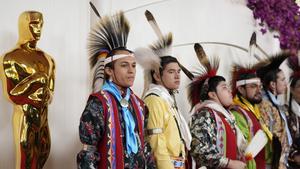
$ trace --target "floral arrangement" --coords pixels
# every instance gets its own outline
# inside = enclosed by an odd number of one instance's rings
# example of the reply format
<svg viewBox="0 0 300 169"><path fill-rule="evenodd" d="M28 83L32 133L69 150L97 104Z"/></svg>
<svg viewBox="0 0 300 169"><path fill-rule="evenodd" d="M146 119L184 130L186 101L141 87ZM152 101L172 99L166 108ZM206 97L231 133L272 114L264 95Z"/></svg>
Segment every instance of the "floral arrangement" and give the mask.
<svg viewBox="0 0 300 169"><path fill-rule="evenodd" d="M297 52L300 48L300 18L299 7L295 0L248 0L247 6L253 11L254 18L260 21L259 24L262 28L261 27L261 31L264 35L268 29L271 31L278 31L279 34L274 36L274 37L279 39L281 49L288 49Z"/></svg>

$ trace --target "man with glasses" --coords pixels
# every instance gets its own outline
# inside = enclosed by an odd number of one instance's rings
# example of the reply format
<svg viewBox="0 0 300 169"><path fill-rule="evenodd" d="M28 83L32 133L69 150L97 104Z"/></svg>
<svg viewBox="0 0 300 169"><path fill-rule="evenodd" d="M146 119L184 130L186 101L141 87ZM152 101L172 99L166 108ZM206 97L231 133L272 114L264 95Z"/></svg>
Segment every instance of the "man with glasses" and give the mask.
<svg viewBox="0 0 300 169"><path fill-rule="evenodd" d="M260 80L256 74L256 69L254 66L250 67L242 67L238 65L235 65L232 74L232 89L234 97L233 101L235 106L232 106L231 110L234 115L236 119L237 124L242 131L246 139L250 142L258 130L263 130L270 141L272 139L272 135L263 121L261 113L265 113L260 111L258 105L262 100L262 92L261 94L262 85ZM262 169L266 168L265 155L265 147L254 157L248 158L248 168L253 168ZM262 142L257 142L257 144L262 144Z"/></svg>

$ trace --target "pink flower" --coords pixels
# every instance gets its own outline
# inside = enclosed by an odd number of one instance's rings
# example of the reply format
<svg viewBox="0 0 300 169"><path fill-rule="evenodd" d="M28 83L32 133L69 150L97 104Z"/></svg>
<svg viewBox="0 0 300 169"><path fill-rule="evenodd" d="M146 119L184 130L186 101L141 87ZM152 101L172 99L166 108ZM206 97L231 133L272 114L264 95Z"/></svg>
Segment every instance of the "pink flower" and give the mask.
<svg viewBox="0 0 300 169"><path fill-rule="evenodd" d="M287 49L295 51L300 49L300 18L299 7L294 0L249 0L247 5L253 12L253 17L258 20L260 20L261 31L264 35L268 30L271 31L279 31L279 36L274 36L274 38L278 38L280 42L280 47L283 49Z"/></svg>

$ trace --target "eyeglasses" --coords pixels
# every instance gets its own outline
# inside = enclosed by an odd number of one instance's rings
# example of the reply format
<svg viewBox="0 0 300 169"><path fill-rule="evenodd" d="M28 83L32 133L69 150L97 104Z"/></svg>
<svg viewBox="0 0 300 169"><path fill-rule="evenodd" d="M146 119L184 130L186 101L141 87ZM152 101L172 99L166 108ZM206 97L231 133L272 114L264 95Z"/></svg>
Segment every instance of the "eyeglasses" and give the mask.
<svg viewBox="0 0 300 169"><path fill-rule="evenodd" d="M255 89L259 89L260 90L264 87L260 84L247 84L246 83L245 88L249 88L254 90Z"/></svg>

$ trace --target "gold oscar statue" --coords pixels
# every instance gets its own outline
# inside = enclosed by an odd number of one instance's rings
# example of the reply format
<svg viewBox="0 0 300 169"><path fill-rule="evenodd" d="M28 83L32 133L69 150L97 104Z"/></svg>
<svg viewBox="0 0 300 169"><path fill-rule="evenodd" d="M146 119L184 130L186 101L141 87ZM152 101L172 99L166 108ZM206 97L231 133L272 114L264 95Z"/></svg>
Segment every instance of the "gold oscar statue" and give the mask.
<svg viewBox="0 0 300 169"><path fill-rule="evenodd" d="M48 111L48 105L52 99L54 88L54 78L55 64L53 59L47 54L38 48L37 47L37 42L40 38L43 24L43 18L42 13L35 11L24 11L19 17L19 39L15 48L0 58L0 71L4 92L6 96L13 104L13 128L16 153L16 169L42 169L49 155L50 149L50 136L47 117Z"/></svg>

